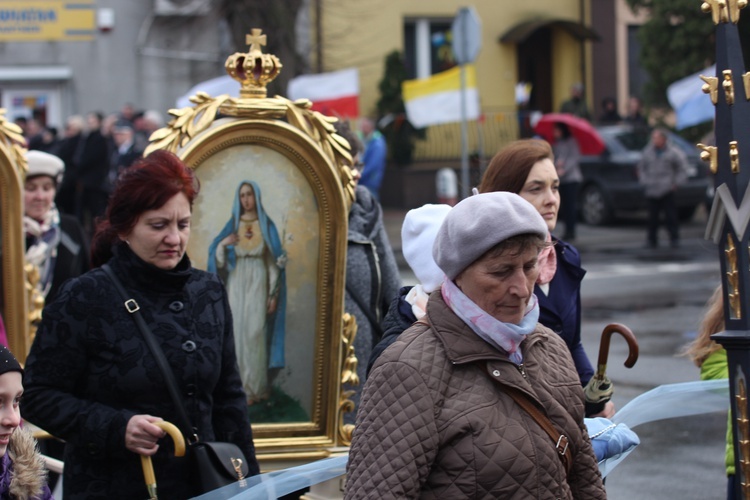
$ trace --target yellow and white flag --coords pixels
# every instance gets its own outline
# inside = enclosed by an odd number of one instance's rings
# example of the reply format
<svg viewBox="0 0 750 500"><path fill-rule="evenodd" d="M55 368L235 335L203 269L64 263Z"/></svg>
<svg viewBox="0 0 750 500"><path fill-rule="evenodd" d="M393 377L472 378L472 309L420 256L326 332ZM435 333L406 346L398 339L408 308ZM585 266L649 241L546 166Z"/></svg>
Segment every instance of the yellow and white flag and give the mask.
<svg viewBox="0 0 750 500"><path fill-rule="evenodd" d="M457 122L461 120L461 105L460 68L458 66L434 75L429 78L404 81L402 85L402 92L408 119L416 128L445 123ZM479 118L480 114L479 98L476 83L476 73L474 65L465 65L466 86L465 90L466 100L466 120L475 120Z"/></svg>

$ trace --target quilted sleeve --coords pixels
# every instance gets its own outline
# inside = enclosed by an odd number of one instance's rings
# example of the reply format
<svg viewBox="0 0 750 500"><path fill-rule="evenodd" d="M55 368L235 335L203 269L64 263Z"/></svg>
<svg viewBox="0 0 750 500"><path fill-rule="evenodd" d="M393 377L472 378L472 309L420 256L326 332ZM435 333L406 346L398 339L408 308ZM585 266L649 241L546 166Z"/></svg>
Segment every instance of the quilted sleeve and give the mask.
<svg viewBox="0 0 750 500"><path fill-rule="evenodd" d="M346 499L418 498L422 487L427 478L438 449L438 434L434 414L434 404L427 386L422 377L414 367L398 362L378 363L369 377L364 388L355 428L347 469Z"/></svg>
<svg viewBox="0 0 750 500"><path fill-rule="evenodd" d="M586 427L582 424L580 430L580 437L574 448L575 452L573 459L573 467L568 478L569 485L573 494L573 498L580 500L585 500L589 499L593 500L606 499L607 495L603 485L601 476L596 459Z"/></svg>

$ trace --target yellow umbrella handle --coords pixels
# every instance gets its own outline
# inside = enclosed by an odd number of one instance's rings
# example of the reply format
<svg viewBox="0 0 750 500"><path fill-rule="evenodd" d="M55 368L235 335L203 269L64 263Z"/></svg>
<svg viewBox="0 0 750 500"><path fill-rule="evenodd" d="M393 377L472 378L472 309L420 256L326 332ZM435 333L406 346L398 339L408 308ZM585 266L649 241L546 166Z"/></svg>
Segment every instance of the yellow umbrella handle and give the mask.
<svg viewBox="0 0 750 500"><path fill-rule="evenodd" d="M174 440L175 456L180 457L185 456L185 443L183 435L176 426L169 422L165 421L161 421L153 423L162 429ZM152 462L150 456L141 455L141 462L145 481L151 500L157 500L156 487L156 480Z"/></svg>
<svg viewBox="0 0 750 500"><path fill-rule="evenodd" d="M155 425L163 429L172 439L174 443L175 452L175 456L180 457L184 456L186 450L185 441L183 435L179 429L173 424L169 422L165 421L160 421L155 423Z"/></svg>

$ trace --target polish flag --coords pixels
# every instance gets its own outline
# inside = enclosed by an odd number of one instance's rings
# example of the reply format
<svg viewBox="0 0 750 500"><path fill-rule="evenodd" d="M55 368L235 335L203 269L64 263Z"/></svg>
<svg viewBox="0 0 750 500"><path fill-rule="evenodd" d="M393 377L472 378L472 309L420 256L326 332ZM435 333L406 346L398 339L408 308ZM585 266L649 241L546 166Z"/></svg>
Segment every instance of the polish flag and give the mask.
<svg viewBox="0 0 750 500"><path fill-rule="evenodd" d="M304 75L291 79L288 85L287 97L292 100L307 98L313 102L312 109L326 115L347 118L355 118L359 116L358 102L359 88L358 69L351 68L334 72Z"/></svg>

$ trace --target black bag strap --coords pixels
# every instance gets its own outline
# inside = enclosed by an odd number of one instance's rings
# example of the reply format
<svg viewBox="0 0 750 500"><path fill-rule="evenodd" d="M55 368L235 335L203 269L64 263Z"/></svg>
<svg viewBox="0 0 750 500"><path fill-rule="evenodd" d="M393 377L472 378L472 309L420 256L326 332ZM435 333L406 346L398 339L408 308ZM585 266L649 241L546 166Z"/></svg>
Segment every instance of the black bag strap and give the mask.
<svg viewBox="0 0 750 500"><path fill-rule="evenodd" d="M100 266L107 275L114 285L124 302L124 307L134 320L136 324L153 355L164 377L171 398L176 408L182 431L188 438L188 442L192 444L198 441L198 436L193 427L188 416L179 394L173 372L169 366L161 348L153 336L151 331L140 312L140 308L135 299L130 298L124 287L111 268L108 264Z"/></svg>

